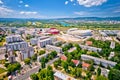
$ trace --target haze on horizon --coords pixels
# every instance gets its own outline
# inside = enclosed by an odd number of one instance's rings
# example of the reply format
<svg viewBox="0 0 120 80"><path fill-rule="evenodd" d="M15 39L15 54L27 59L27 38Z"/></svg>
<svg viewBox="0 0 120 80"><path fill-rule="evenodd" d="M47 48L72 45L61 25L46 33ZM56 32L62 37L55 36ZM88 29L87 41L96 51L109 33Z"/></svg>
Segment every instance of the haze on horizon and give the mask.
<svg viewBox="0 0 120 80"><path fill-rule="evenodd" d="M120 1L118 0L0 0L0 18L39 18L43 19L52 18L63 18L80 17L115 17L120 16Z"/></svg>

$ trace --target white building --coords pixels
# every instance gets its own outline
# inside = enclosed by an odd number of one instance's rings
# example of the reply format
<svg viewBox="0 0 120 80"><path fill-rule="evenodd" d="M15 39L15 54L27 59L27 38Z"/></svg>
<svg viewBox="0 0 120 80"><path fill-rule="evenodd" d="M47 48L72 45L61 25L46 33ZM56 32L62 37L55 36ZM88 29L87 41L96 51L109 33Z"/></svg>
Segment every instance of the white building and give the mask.
<svg viewBox="0 0 120 80"><path fill-rule="evenodd" d="M41 58L45 57L45 59L48 55L49 54L51 53L46 53L37 57L37 61L40 62Z"/></svg>
<svg viewBox="0 0 120 80"><path fill-rule="evenodd" d="M0 47L0 54L5 54L6 52L6 47Z"/></svg>
<svg viewBox="0 0 120 80"><path fill-rule="evenodd" d="M37 38L33 38L31 39L30 40L30 44L33 45L37 45L38 39Z"/></svg>
<svg viewBox="0 0 120 80"><path fill-rule="evenodd" d="M24 59L32 57L34 54L34 48L32 47L26 47L28 48L21 49L20 54L20 56L19 56L21 60L25 60Z"/></svg>
<svg viewBox="0 0 120 80"><path fill-rule="evenodd" d="M39 48L42 47L44 47L49 44L52 44L52 38L46 38L48 39L39 40L38 43L37 43Z"/></svg>
<svg viewBox="0 0 120 80"><path fill-rule="evenodd" d="M62 48L50 45L46 45L46 49L48 50L55 51L59 53L62 53Z"/></svg>
<svg viewBox="0 0 120 80"><path fill-rule="evenodd" d="M115 48L115 42L112 41L110 45L110 48L113 49Z"/></svg>
<svg viewBox="0 0 120 80"><path fill-rule="evenodd" d="M120 32L118 33L117 34L117 39L120 40Z"/></svg>
<svg viewBox="0 0 120 80"><path fill-rule="evenodd" d="M115 56L115 53L113 52L111 52L108 58L109 59L110 59Z"/></svg>
<svg viewBox="0 0 120 80"><path fill-rule="evenodd" d="M8 60L11 64L12 63L16 61L15 56L13 52L14 51L9 49L8 52Z"/></svg>
<svg viewBox="0 0 120 80"><path fill-rule="evenodd" d="M114 62L102 59L94 57L87 55L83 55L85 54L81 55L81 59L84 60L93 60L95 64L99 64L98 65L101 63L104 67L109 67L107 66L113 67L118 63Z"/></svg>
<svg viewBox="0 0 120 80"><path fill-rule="evenodd" d="M100 48L98 48L85 45L80 45L81 48L84 49L91 51L97 52L101 52L103 50Z"/></svg>
<svg viewBox="0 0 120 80"><path fill-rule="evenodd" d="M54 79L57 80L78 80L76 79L75 79L67 75L57 71L57 72L54 73Z"/></svg>
<svg viewBox="0 0 120 80"><path fill-rule="evenodd" d="M8 49L14 50L17 50L24 49L28 47L28 43L26 42L14 42L16 43L11 43L6 45L8 51Z"/></svg>
<svg viewBox="0 0 120 80"><path fill-rule="evenodd" d="M68 34L73 35L86 36L91 36L92 34L92 30L79 30L76 28L72 28L68 30L67 33Z"/></svg>
<svg viewBox="0 0 120 80"><path fill-rule="evenodd" d="M19 42L23 41L20 35L11 35L6 37L6 42L8 43Z"/></svg>

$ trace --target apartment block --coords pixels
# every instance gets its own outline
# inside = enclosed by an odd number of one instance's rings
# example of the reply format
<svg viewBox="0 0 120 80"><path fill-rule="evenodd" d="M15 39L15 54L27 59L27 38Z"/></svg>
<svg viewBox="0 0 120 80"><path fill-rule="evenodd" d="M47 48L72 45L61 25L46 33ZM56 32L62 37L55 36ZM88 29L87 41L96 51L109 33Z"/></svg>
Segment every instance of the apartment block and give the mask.
<svg viewBox="0 0 120 80"><path fill-rule="evenodd" d="M24 49L28 47L28 43L26 42L14 42L16 43L11 43L6 45L7 49L8 51L8 49L15 50L19 50Z"/></svg>
<svg viewBox="0 0 120 80"><path fill-rule="evenodd" d="M51 45L46 45L46 49L48 50L55 51L59 53L62 53L62 48Z"/></svg>
<svg viewBox="0 0 120 80"><path fill-rule="evenodd" d="M84 60L93 60L95 64L100 65L98 64L102 64L102 66L106 67L111 66L109 67L113 67L118 63L110 61L102 59L95 57L87 55L83 55L85 54L81 55L81 59Z"/></svg>
<svg viewBox="0 0 120 80"><path fill-rule="evenodd" d="M52 38L48 38L46 39L37 41L39 42L37 43L39 48L45 47L46 45L51 44L52 44Z"/></svg>
<svg viewBox="0 0 120 80"><path fill-rule="evenodd" d="M11 35L6 37L6 42L8 43L19 42L23 41L20 35Z"/></svg>
<svg viewBox="0 0 120 80"><path fill-rule="evenodd" d="M27 58L29 58L33 56L34 54L34 48L32 47L26 47L28 48L21 49L20 52L20 59L23 60Z"/></svg>

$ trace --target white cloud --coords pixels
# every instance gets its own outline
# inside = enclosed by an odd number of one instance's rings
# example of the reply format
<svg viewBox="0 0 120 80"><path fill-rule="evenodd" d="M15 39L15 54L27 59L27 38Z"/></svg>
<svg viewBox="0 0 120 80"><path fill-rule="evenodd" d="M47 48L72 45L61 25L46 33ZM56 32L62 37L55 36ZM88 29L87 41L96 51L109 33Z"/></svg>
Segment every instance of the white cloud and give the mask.
<svg viewBox="0 0 120 80"><path fill-rule="evenodd" d="M6 17L12 15L12 13L15 11L6 7L0 7L0 17Z"/></svg>
<svg viewBox="0 0 120 80"><path fill-rule="evenodd" d="M27 15L36 15L37 13L38 12L32 11L34 12L30 11L21 11L20 14Z"/></svg>
<svg viewBox="0 0 120 80"><path fill-rule="evenodd" d="M82 5L86 7L98 6L103 4L104 3L108 1L106 0L77 0L80 6L81 5Z"/></svg>
<svg viewBox="0 0 120 80"><path fill-rule="evenodd" d="M67 1L65 1L65 5L66 5L70 2Z"/></svg>
<svg viewBox="0 0 120 80"><path fill-rule="evenodd" d="M20 4L24 3L22 2L24 1L19 1Z"/></svg>
<svg viewBox="0 0 120 80"><path fill-rule="evenodd" d="M28 3L27 5L26 3L25 7L29 7Z"/></svg>
<svg viewBox="0 0 120 80"><path fill-rule="evenodd" d="M82 16L83 15L87 15L88 13L89 12L81 11L79 12L74 12L74 14Z"/></svg>
<svg viewBox="0 0 120 80"><path fill-rule="evenodd" d="M3 1L0 0L0 4L3 4Z"/></svg>

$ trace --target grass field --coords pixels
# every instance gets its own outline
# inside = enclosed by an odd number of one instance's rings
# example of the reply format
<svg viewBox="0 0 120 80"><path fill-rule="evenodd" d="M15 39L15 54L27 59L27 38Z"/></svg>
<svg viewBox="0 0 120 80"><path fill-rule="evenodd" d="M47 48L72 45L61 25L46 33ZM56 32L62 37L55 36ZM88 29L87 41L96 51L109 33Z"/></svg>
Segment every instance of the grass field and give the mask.
<svg viewBox="0 0 120 80"><path fill-rule="evenodd" d="M0 68L0 74L4 73L5 71L6 73L6 70L2 68Z"/></svg>
<svg viewBox="0 0 120 80"><path fill-rule="evenodd" d="M0 59L0 64L5 64L5 59L1 60Z"/></svg>

